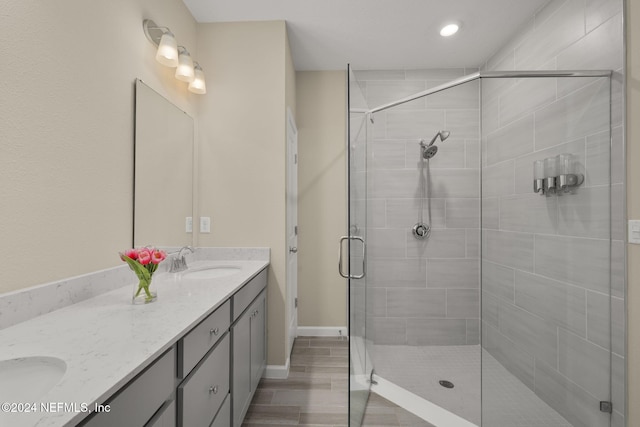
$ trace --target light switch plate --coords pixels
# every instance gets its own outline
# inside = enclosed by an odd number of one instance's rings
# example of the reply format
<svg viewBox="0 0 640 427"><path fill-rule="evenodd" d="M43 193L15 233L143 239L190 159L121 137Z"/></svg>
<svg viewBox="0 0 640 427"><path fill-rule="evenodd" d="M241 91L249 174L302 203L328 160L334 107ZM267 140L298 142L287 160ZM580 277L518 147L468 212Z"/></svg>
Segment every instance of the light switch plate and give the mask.
<svg viewBox="0 0 640 427"><path fill-rule="evenodd" d="M186 217L185 224L185 232L188 233L192 233L193 231L193 217Z"/></svg>
<svg viewBox="0 0 640 427"><path fill-rule="evenodd" d="M640 220L629 220L628 223L628 239L629 243L636 244L640 244Z"/></svg>
<svg viewBox="0 0 640 427"><path fill-rule="evenodd" d="M200 217L200 232L203 233L210 233L210 223L211 225L210 217Z"/></svg>

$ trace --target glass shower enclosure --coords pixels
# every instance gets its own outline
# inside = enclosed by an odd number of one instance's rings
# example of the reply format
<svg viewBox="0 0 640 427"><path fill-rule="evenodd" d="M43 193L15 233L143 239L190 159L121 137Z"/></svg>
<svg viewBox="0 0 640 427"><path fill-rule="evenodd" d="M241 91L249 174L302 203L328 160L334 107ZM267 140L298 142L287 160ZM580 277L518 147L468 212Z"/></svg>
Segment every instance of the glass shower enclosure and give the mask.
<svg viewBox="0 0 640 427"><path fill-rule="evenodd" d="M611 236L620 228L611 212L611 109L611 72L595 71L476 72L442 81L442 70L375 75L348 70L348 232L341 242L348 255L341 263L341 273L349 280L349 329L350 347L349 416L351 426L370 425L369 420L384 414L386 425L402 425L410 418L415 425L434 426L532 427L541 426L610 426L612 417L624 413L624 364L618 327L611 322L611 299L622 292L623 278L618 266L612 266L612 254L623 250Z"/></svg>

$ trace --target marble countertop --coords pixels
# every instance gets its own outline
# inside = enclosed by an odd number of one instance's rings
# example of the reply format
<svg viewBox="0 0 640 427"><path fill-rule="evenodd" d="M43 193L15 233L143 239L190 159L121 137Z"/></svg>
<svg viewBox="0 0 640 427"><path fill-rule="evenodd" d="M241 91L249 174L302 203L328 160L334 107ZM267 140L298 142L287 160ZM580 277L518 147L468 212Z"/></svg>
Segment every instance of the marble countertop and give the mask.
<svg viewBox="0 0 640 427"><path fill-rule="evenodd" d="M158 292L158 300L152 304L132 305L131 299L136 281L132 272L132 285L117 289L15 325L0 331L0 360L37 356L61 358L66 364L66 371L61 381L35 403L48 402L93 406L104 401L134 377L270 263L264 260L190 261L189 270L209 265L239 266L238 272L228 276L203 280L182 278L181 274L156 273L153 284ZM35 413L14 413L0 412L0 426L74 426L89 414L81 412L40 412L39 408Z"/></svg>

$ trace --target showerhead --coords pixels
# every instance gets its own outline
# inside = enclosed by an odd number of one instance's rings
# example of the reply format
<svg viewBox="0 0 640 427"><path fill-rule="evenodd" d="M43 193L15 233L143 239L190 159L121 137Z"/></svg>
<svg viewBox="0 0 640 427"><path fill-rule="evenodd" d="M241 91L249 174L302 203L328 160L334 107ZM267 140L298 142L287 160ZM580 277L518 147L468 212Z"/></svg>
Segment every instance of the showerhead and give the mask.
<svg viewBox="0 0 640 427"><path fill-rule="evenodd" d="M442 130L437 133L432 139L428 145L425 144L424 140L420 140L420 145L422 149L422 155L423 159L430 159L434 157L438 151L438 147L434 145L435 141L439 136L441 141L445 141L450 135L449 131Z"/></svg>
<svg viewBox="0 0 640 427"><path fill-rule="evenodd" d="M441 141L445 141L450 135L450 132L445 130L441 130L443 131L439 131L432 139L428 145L428 147L431 147L435 142L438 137L440 137Z"/></svg>
<svg viewBox="0 0 640 427"><path fill-rule="evenodd" d="M428 160L435 156L438 150L438 147L436 146L428 146L430 147L425 147L423 150L423 158Z"/></svg>

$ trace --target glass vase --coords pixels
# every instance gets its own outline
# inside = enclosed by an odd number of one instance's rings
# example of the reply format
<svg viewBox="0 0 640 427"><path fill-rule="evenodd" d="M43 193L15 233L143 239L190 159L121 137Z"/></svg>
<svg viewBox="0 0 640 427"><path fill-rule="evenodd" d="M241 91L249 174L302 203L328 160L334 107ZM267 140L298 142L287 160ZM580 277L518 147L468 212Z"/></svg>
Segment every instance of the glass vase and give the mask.
<svg viewBox="0 0 640 427"><path fill-rule="evenodd" d="M134 290L133 294L132 303L136 305L141 304L146 304L151 303L157 300L157 290L151 288L152 282L152 278L147 279L139 278L139 283L134 286Z"/></svg>

